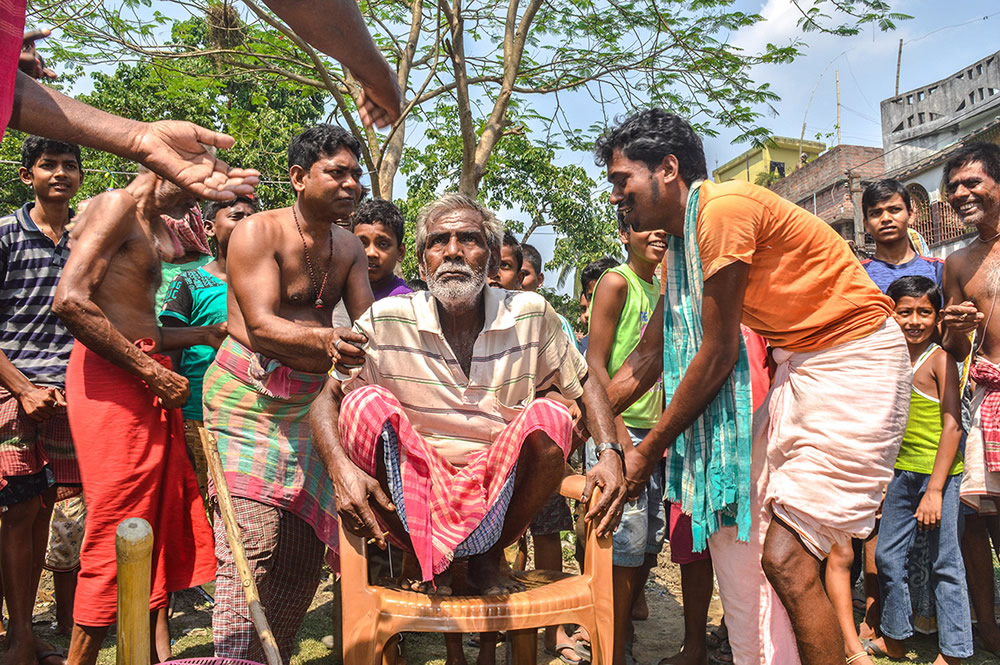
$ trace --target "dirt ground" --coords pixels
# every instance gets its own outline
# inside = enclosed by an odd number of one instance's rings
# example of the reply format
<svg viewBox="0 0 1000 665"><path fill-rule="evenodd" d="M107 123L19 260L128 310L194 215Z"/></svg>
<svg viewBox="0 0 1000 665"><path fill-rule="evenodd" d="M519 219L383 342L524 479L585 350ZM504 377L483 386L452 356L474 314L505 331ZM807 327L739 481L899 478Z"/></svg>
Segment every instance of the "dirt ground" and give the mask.
<svg viewBox="0 0 1000 665"><path fill-rule="evenodd" d="M679 568L669 562L669 543L660 555L658 566L652 571L646 590L650 613L648 621L636 622L635 658L643 665L654 664L679 650L683 634L683 619ZM176 594L171 622L174 659L181 659L212 656L211 627L211 604L205 596L194 589ZM290 665L333 665L341 663L339 646L329 651L320 640L332 632L337 585L333 581L332 575L327 574L319 588L299 635L299 645ZM437 634L410 634L405 638L406 665L442 665L444 661L443 639ZM35 609L35 628L38 635L61 647L68 647L68 637L55 634L51 578L45 574ZM934 662L936 636L917 636L912 641L912 649L905 662L917 665ZM113 665L115 661L115 637L113 629L100 655L99 665ZM970 665L996 665L1000 659L980 650L973 658L964 661ZM723 611L716 592L710 606L709 626L718 625ZM560 660L542 652L540 635L538 662L547 665L560 665ZM567 571L575 568L567 543L565 550ZM475 663L476 650L466 647L466 656L470 664ZM498 650L498 662L505 663L503 646ZM876 665L889 665L894 661L875 659Z"/></svg>

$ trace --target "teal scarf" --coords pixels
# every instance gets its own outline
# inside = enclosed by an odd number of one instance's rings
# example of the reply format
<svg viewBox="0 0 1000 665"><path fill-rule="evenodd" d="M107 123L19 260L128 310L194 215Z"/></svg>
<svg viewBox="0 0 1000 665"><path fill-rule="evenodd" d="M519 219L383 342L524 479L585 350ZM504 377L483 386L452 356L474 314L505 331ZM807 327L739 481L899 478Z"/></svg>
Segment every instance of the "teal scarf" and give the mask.
<svg viewBox="0 0 1000 665"><path fill-rule="evenodd" d="M689 429L682 433L666 453L666 495L669 500L680 504L684 513L691 515L694 551L704 551L709 536L722 526L737 525L739 540L748 541L750 531L750 475L752 407L749 361L741 334L738 362L717 395ZM691 185L686 208L683 238L670 236L663 280L666 284L664 327L664 353L663 382L666 399L671 399L702 341L702 300L703 276L696 236L696 228L700 181Z"/></svg>

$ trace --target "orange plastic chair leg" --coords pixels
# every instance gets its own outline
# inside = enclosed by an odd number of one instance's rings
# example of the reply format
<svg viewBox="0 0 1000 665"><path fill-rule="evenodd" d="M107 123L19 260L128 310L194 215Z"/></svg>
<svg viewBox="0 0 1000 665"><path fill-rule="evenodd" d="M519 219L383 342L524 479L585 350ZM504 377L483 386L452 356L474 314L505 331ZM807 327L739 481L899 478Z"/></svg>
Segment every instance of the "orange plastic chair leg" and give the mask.
<svg viewBox="0 0 1000 665"><path fill-rule="evenodd" d="M512 649L512 660L514 665L537 665L537 628L530 628L532 629L508 631L508 639L511 639Z"/></svg>

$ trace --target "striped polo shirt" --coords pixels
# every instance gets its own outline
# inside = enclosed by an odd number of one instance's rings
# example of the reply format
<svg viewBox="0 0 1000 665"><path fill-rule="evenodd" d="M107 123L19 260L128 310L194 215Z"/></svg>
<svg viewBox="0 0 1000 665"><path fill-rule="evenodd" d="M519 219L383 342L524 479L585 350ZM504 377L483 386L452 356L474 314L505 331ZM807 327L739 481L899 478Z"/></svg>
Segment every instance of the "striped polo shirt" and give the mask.
<svg viewBox="0 0 1000 665"><path fill-rule="evenodd" d="M541 296L534 293L485 288L485 324L475 340L469 377L462 369L441 329L436 304L428 290L378 300L355 323L355 328L367 336L366 361L344 384L345 393L366 384L377 384L389 390L399 400L415 430L455 466L463 466L468 456L486 449L527 404L546 389L555 388L570 400L580 397L588 366L561 324L559 315Z"/></svg>
<svg viewBox="0 0 1000 665"><path fill-rule="evenodd" d="M34 384L62 388L65 383L65 372L74 338L51 310L55 290L69 255L68 232L56 244L39 230L28 214L35 204L30 202L13 214L0 218L0 343L0 348L16 368Z"/></svg>

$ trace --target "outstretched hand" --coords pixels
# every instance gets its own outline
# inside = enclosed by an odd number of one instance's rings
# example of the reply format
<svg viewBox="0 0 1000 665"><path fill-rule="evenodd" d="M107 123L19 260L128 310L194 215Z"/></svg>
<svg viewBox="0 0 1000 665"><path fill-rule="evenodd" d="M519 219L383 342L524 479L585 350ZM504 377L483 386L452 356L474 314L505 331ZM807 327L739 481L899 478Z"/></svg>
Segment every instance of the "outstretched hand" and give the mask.
<svg viewBox="0 0 1000 665"><path fill-rule="evenodd" d="M595 487L600 487L602 491L600 500L588 510L585 519L589 521L600 519L597 528L598 535L604 537L612 534L619 524L623 513L625 497L625 486L621 460L614 451L605 451L597 462L587 473L581 500L585 503L589 501Z"/></svg>
<svg viewBox="0 0 1000 665"><path fill-rule="evenodd" d="M30 77L37 79L49 78L53 80L57 77L56 73L45 66L44 59L37 52L35 46L35 40L43 39L51 35L51 29L36 29L24 33L23 42L18 64L18 68Z"/></svg>
<svg viewBox="0 0 1000 665"><path fill-rule="evenodd" d="M234 145L234 139L230 136L205 129L193 123L169 120L141 124L141 128L134 138L133 149L135 159L154 172L184 188L201 198L216 200L230 200L239 195L251 195L259 179L259 172L253 169L241 169L233 168L209 152L209 147L226 149Z"/></svg>
<svg viewBox="0 0 1000 665"><path fill-rule="evenodd" d="M361 95L358 101L358 109L362 122L369 127L373 125L379 128L385 128L395 121L400 117L402 100L401 92L394 74L390 71L388 76L379 77L372 83L361 81L362 89Z"/></svg>
<svg viewBox="0 0 1000 665"><path fill-rule="evenodd" d="M346 528L351 532L368 540L373 540L378 547L385 549L385 534L381 531L369 502L370 497L386 511L395 511L394 506L377 481L348 460L344 459L331 474L331 478L341 527Z"/></svg>

